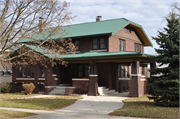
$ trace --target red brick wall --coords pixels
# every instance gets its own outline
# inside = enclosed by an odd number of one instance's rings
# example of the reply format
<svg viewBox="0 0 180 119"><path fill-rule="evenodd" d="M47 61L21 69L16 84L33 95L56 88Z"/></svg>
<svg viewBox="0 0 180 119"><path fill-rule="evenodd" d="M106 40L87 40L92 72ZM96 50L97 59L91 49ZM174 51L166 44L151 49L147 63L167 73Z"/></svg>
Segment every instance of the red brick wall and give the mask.
<svg viewBox="0 0 180 119"><path fill-rule="evenodd" d="M79 42L79 46L80 44L79 48L80 52L87 52L91 50L91 39L89 38L83 38L85 39L80 39Z"/></svg>
<svg viewBox="0 0 180 119"><path fill-rule="evenodd" d="M114 52L119 51L119 38L111 36L110 38L109 36L109 42L108 40L109 44L108 47L109 47L108 51L110 52Z"/></svg>
<svg viewBox="0 0 180 119"><path fill-rule="evenodd" d="M88 93L89 81L77 80L73 80L73 87L77 87L76 88L74 92L77 94L87 94Z"/></svg>
<svg viewBox="0 0 180 119"><path fill-rule="evenodd" d="M126 50L127 51L134 51L134 42L128 41L126 40L125 44Z"/></svg>
<svg viewBox="0 0 180 119"><path fill-rule="evenodd" d="M65 89L65 95L70 95L74 93L76 88L74 87L68 87L66 88Z"/></svg>

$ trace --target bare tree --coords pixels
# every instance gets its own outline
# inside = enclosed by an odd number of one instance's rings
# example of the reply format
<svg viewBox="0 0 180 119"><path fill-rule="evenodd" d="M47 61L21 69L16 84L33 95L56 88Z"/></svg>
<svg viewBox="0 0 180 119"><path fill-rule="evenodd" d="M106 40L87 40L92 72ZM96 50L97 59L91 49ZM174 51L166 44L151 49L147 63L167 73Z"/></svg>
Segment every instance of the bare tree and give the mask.
<svg viewBox="0 0 180 119"><path fill-rule="evenodd" d="M172 4L172 6L175 11L174 11L179 18L180 18L180 3L178 2L176 2Z"/></svg>
<svg viewBox="0 0 180 119"><path fill-rule="evenodd" d="M53 66L57 63L53 61L58 59L64 65L63 59L58 55L65 54L69 51L74 53L76 49L70 39L63 39L64 36L70 34L65 29L64 25L70 25L74 17L69 10L70 3L64 2L57 0L2 0L0 3L0 36L1 54L5 53L5 51L13 47L16 49L18 49L16 53L10 57L0 58L0 60L5 61L12 61L13 64L31 64L35 63L34 61L40 62L44 65L51 62ZM47 56L42 56L42 54L48 54L50 58L45 57Z"/></svg>

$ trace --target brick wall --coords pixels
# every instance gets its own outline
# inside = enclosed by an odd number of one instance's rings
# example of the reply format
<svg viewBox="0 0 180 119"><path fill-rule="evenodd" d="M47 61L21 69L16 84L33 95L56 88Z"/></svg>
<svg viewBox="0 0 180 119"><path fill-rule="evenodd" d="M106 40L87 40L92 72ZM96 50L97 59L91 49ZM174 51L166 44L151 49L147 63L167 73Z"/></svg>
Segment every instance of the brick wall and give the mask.
<svg viewBox="0 0 180 119"><path fill-rule="evenodd" d="M73 87L77 87L76 88L74 92L74 93L79 94L87 94L88 92L89 82L87 79L86 81L80 80L73 80Z"/></svg>
<svg viewBox="0 0 180 119"><path fill-rule="evenodd" d="M65 90L65 95L70 95L74 93L75 93L75 89L77 88L74 87L66 87Z"/></svg>
<svg viewBox="0 0 180 119"><path fill-rule="evenodd" d="M120 94L122 92L128 92L129 90L129 80L120 80L119 83L119 90Z"/></svg>
<svg viewBox="0 0 180 119"><path fill-rule="evenodd" d="M126 51L134 51L134 42L128 41L126 39L125 45Z"/></svg>
<svg viewBox="0 0 180 119"><path fill-rule="evenodd" d="M85 39L80 39L79 42L79 48L80 52L87 52L91 50L91 39L89 38L83 38Z"/></svg>
<svg viewBox="0 0 180 119"><path fill-rule="evenodd" d="M90 76L89 78L89 82L88 95L93 96L98 96L99 95L98 90L98 76Z"/></svg>
<svg viewBox="0 0 180 119"><path fill-rule="evenodd" d="M110 38L109 36L109 42L108 40L109 44L108 47L109 47L108 51L110 52L114 52L119 51L119 38L111 36Z"/></svg>

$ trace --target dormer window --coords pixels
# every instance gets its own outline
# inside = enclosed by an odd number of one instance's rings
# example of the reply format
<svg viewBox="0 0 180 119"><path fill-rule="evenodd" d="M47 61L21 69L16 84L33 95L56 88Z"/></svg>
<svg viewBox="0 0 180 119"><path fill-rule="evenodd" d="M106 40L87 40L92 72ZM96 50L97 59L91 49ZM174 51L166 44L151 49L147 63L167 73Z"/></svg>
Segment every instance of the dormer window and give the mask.
<svg viewBox="0 0 180 119"><path fill-rule="evenodd" d="M100 49L105 49L105 38L100 38Z"/></svg>
<svg viewBox="0 0 180 119"><path fill-rule="evenodd" d="M79 50L79 40L76 40L74 44L75 44L76 50Z"/></svg>
<svg viewBox="0 0 180 119"><path fill-rule="evenodd" d="M131 33L131 29L127 28L126 27L126 32Z"/></svg>
<svg viewBox="0 0 180 119"><path fill-rule="evenodd" d="M119 51L125 51L125 41L121 39L119 41Z"/></svg>

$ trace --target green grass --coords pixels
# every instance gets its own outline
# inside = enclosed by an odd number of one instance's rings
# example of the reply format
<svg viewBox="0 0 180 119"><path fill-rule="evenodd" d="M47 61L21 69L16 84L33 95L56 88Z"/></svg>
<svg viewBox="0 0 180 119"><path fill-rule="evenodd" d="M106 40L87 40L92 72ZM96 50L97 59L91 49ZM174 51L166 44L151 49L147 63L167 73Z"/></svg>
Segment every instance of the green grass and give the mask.
<svg viewBox="0 0 180 119"><path fill-rule="evenodd" d="M20 118L27 117L35 115L37 115L37 114L26 112L17 111L5 110L0 110L0 119L4 119L15 118Z"/></svg>
<svg viewBox="0 0 180 119"><path fill-rule="evenodd" d="M2 93L1 95L0 93L0 97L1 101L3 99L15 99L22 98L35 96L39 95L43 95L41 94L36 94L26 95L23 93Z"/></svg>
<svg viewBox="0 0 180 119"><path fill-rule="evenodd" d="M1 101L0 106L3 107L21 108L29 109L46 110L53 110L63 108L72 104L77 100L82 98L78 97L72 96L60 96L44 98L31 98L17 99L19 98L19 94L15 96L16 95L12 94L14 96L10 97L12 96L4 96L0 97L1 99ZM11 95L10 93L9 95Z"/></svg>
<svg viewBox="0 0 180 119"><path fill-rule="evenodd" d="M127 116L134 117L151 118L179 118L179 108L177 107L162 107L157 105L152 101L147 98L147 96L144 96L140 97L136 97L130 98L123 100L124 104L124 106L120 109L113 111L115 112L110 113L111 116Z"/></svg>

